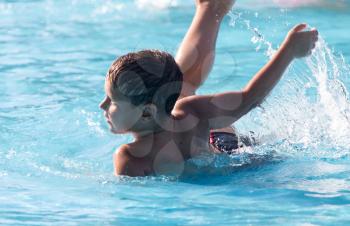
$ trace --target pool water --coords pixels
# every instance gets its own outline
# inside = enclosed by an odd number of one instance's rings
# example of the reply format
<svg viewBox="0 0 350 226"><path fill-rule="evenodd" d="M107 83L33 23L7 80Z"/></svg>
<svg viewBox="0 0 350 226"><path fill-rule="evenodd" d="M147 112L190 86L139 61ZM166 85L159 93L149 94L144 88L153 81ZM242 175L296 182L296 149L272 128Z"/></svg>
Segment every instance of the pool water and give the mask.
<svg viewBox="0 0 350 226"><path fill-rule="evenodd" d="M268 59L292 26L301 21L319 29L321 38L311 58L295 61L265 103L235 124L238 130L246 134L253 130L260 144L236 156L204 156L189 162L199 170L176 177L157 177L133 178L113 176L112 154L119 145L133 140L131 136L116 136L111 134L98 105L104 96L104 76L111 62L117 57L128 52L148 48L156 48L175 53L191 21L194 11L192 1L111 0L63 1L44 0L18 1L0 0L0 214L0 225L232 225L348 225L350 221L350 106L349 98L350 52L349 34L350 10L348 1L328 1L310 6L281 8L268 1L241 1L223 23L217 46L217 56L214 68L208 80L198 92L202 94L241 89Z"/></svg>

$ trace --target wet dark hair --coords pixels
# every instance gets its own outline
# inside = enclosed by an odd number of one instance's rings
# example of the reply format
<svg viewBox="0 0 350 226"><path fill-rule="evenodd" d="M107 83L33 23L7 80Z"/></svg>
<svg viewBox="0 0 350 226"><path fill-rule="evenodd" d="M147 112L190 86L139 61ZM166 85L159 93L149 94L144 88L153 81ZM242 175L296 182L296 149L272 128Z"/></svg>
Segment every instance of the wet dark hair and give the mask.
<svg viewBox="0 0 350 226"><path fill-rule="evenodd" d="M158 109L170 115L175 104L180 95L182 87L183 75L180 69L172 55L166 52L155 50L145 50L137 52L129 53L116 59L108 70L107 78L112 84L114 90L126 97L136 106L143 104L147 104L152 103L156 105Z"/></svg>

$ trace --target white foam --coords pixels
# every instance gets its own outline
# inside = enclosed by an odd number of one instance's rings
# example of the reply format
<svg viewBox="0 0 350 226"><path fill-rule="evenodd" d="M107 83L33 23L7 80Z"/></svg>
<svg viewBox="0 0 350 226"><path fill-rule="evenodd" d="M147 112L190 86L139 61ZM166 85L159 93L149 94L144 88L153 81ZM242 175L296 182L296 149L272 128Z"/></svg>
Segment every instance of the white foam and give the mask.
<svg viewBox="0 0 350 226"><path fill-rule="evenodd" d="M116 3L109 1L108 1L101 5L102 6L97 7L93 14L96 15L100 14L104 14L113 12L118 11L116 12L123 10L125 7L125 5L121 3Z"/></svg>
<svg viewBox="0 0 350 226"><path fill-rule="evenodd" d="M163 1L155 0L135 0L135 3L138 9L149 10L162 10L177 6L178 4L176 0L161 0Z"/></svg>

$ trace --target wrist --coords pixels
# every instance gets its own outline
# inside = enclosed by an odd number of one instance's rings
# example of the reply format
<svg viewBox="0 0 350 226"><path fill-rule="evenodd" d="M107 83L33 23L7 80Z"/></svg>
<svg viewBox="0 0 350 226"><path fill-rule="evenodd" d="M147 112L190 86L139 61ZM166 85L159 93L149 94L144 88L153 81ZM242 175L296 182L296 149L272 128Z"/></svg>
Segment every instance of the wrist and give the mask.
<svg viewBox="0 0 350 226"><path fill-rule="evenodd" d="M293 43L290 39L286 39L283 43L280 49L281 49L288 58L290 58L290 60L294 60L296 57L294 51L295 48L294 47Z"/></svg>
<svg viewBox="0 0 350 226"><path fill-rule="evenodd" d="M209 16L213 19L218 22L221 22L226 14L226 13L220 11L215 9L215 5L213 5L209 3L205 2L207 3L202 3L200 4L196 7L197 13L202 13Z"/></svg>

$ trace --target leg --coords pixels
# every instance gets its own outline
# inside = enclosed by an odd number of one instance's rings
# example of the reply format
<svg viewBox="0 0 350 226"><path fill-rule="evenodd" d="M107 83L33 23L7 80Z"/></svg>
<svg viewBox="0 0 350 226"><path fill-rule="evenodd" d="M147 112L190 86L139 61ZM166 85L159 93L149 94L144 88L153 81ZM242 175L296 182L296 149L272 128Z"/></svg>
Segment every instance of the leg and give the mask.
<svg viewBox="0 0 350 226"><path fill-rule="evenodd" d="M176 60L181 69L184 74L184 87L182 93L181 98L191 95L194 95L199 86L206 80L214 62L215 52L215 47L220 25L222 20L225 15L231 8L235 0L196 0L196 12L192 23L180 47L176 56Z"/></svg>

